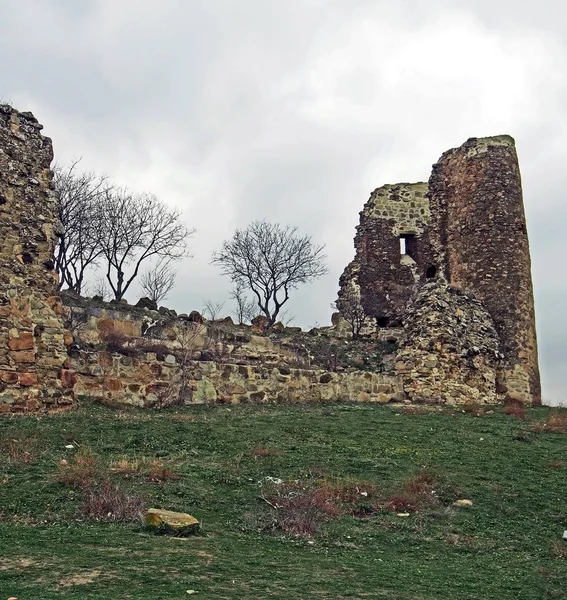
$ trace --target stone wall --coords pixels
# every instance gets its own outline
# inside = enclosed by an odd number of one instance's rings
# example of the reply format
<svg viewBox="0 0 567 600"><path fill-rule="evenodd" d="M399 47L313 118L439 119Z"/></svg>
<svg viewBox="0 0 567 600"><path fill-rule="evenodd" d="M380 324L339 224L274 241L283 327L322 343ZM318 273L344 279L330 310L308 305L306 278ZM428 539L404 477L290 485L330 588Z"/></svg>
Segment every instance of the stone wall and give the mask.
<svg viewBox="0 0 567 600"><path fill-rule="evenodd" d="M341 276L339 298L350 289L358 294L369 318L364 333L370 333L378 327L393 327L401 325L406 305L416 288L416 284L426 279L427 270L432 264L432 252L428 237L429 233L428 226L430 215L426 183L402 184L382 186L373 192L360 215L360 221L355 238L355 257ZM404 238L406 252L402 254L400 238Z"/></svg>
<svg viewBox="0 0 567 600"><path fill-rule="evenodd" d="M401 375L406 396L413 402L457 404L472 402L491 404L498 402L497 377L502 357L499 347L499 339L491 316L479 301L470 294L448 285L440 278L423 285L407 307L405 318L405 334L396 358L396 371Z"/></svg>
<svg viewBox="0 0 567 600"><path fill-rule="evenodd" d="M484 305L494 320L505 362L500 389L502 393L528 403L539 402L541 395L529 248L522 194L520 173L514 141L509 135L489 138L472 138L460 147L444 153L434 168L429 182L431 207L433 219L432 236L437 261L448 283L463 290L472 292Z"/></svg>
<svg viewBox="0 0 567 600"><path fill-rule="evenodd" d="M343 320L336 316L332 326L303 333L297 328L281 328L278 333L236 326L229 320L211 323L172 311L109 305L58 294L53 256L58 228L58 205L52 189L52 145L33 115L0 104L0 412L24 412L72 406L76 396L100 398L103 402L141 406L207 402L402 401L465 403L472 400L491 404L509 397L531 404L539 401L539 376L529 251L517 158L512 137L470 139L462 147L446 152L435 166L429 183L387 185L374 191L364 208L355 238L356 256L341 277L341 293L354 292L366 311L365 339L350 340ZM400 249L400 238L405 240L405 253Z"/></svg>
<svg viewBox="0 0 567 600"><path fill-rule="evenodd" d="M494 390L487 390L480 379L471 378L468 362L457 368L458 356L451 356L452 367L408 381L407 366L414 363L411 372L427 369L418 359L426 331L419 331L421 337L415 343L413 360L399 360L409 396L430 396L433 390L440 394L441 378L447 375L450 388L461 377L474 397L492 398L495 393L501 399L508 397L530 404L541 402L530 256L524 211L519 167L513 138L506 135L490 138L472 138L459 148L445 152L434 167L428 184L400 184L378 188L365 205L355 237L356 256L341 276L339 298L350 290L358 293L369 321L386 328L403 324L406 330L405 352L410 350L415 314L415 294L424 304L423 291L437 289L427 285L419 291L429 279L439 279L453 287L473 294L494 321L502 360L497 364ZM443 322L450 329L455 323L437 312L434 322ZM399 236L406 236L406 254L400 255ZM438 331L432 329L430 343L437 346ZM438 361L443 362L448 358L438 349ZM432 387L424 381L434 374ZM418 389L422 382L425 386L421 393Z"/></svg>
<svg viewBox="0 0 567 600"><path fill-rule="evenodd" d="M76 391L79 397L95 398L110 405L160 406L214 402L231 403L317 402L338 401L380 402L400 401L404 399L401 380L392 374L351 369L334 372L318 367L309 355L310 344L303 348L298 333L278 336L275 340L268 336L255 334L250 327L233 325L229 322L202 323L189 321L187 316L162 316L158 312L120 306L95 306L83 301L71 302L66 298L68 304L65 308L69 325L73 330L74 342L70 350L70 365L77 375ZM313 335L303 334L307 340L313 341Z"/></svg>
<svg viewBox="0 0 567 600"><path fill-rule="evenodd" d="M0 105L0 412L19 412L67 406L73 402L72 390L74 379L72 372L66 369L67 351L66 344L72 340L63 328L61 299L56 295L57 278L54 269L53 256L57 227L57 202L51 188L52 175L50 165L53 156L51 140L40 134L42 127L30 113L21 113L6 105Z"/></svg>

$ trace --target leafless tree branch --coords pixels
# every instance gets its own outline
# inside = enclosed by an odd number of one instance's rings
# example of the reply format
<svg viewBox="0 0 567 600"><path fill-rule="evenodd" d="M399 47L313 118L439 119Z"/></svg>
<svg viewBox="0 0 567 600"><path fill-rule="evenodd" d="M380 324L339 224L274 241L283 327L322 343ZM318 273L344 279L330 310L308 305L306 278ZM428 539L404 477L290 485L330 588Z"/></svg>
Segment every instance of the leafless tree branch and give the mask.
<svg viewBox="0 0 567 600"><path fill-rule="evenodd" d="M325 263L324 246L314 246L310 236L299 237L296 227L283 226L262 221L255 221L244 230L236 230L232 238L224 242L220 251L213 254L212 262L220 267L223 274L228 275L235 284L240 284L254 293L259 309L268 319L270 328L275 322L282 306L289 300L290 291L300 284L312 281L328 272Z"/></svg>
<svg viewBox="0 0 567 600"><path fill-rule="evenodd" d="M90 172L78 172L79 159L67 167L55 166L53 184L59 199L58 217L63 226L63 232L59 239L55 254L55 267L60 279L59 288L67 287L80 295L82 288L86 270L96 264L102 252L100 242L102 233L100 221L97 217L99 203L104 194L111 188L107 176L100 176Z"/></svg>
<svg viewBox="0 0 567 600"><path fill-rule="evenodd" d="M361 303L360 297L354 289L349 289L342 292L339 298L335 303L331 304L331 308L339 311L341 315L350 326L353 338L358 338L366 320L366 314L364 308Z"/></svg>
<svg viewBox="0 0 567 600"><path fill-rule="evenodd" d="M180 259L186 255L186 240L196 231L187 229L181 220L180 211L168 207L151 194L134 194L125 189L111 189L105 195L101 205L100 218L104 234L101 241L102 253L105 262L107 279L117 300L122 298L138 274L141 265L145 260L155 257L169 261Z"/></svg>
<svg viewBox="0 0 567 600"><path fill-rule="evenodd" d="M144 294L150 299L158 303L162 302L175 285L177 273L173 268L170 261L166 260L160 260L152 267L143 273L140 280L140 285Z"/></svg>

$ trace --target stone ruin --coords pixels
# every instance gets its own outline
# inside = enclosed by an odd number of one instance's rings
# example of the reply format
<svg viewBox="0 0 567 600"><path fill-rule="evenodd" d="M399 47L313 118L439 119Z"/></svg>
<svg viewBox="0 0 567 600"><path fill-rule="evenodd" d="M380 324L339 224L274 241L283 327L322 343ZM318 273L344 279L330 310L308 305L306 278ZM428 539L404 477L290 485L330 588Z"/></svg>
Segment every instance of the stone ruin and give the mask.
<svg viewBox="0 0 567 600"><path fill-rule="evenodd" d="M331 326L305 332L289 327L268 334L257 326L236 326L228 319L209 323L197 314L177 315L173 310L98 302L58 292L53 257L59 227L50 166L53 156L51 140L41 135L42 127L32 115L1 105L0 116L0 413L64 409L81 399L94 399L111 405L164 406L172 404L270 402L346 401L373 402L495 403L510 397L530 405L538 402L540 393L529 254L518 166L513 140L507 136L472 140L442 156L428 183L387 185L375 191L365 205L355 239L356 256L340 279L341 293L356 293L367 316L362 340L349 339L340 316Z"/></svg>
<svg viewBox="0 0 567 600"><path fill-rule="evenodd" d="M53 156L51 140L41 135L42 127L31 113L20 113L8 106L0 105L0 412L30 411L42 408L64 406L73 402L74 375L67 369L67 346L73 340L63 326L63 305L57 293L57 281L53 258L57 229L57 199L51 188L52 173L50 167Z"/></svg>
<svg viewBox="0 0 567 600"><path fill-rule="evenodd" d="M374 191L363 209L355 239L356 256L341 275L339 296L356 293L367 317L366 333L404 326L396 370L404 380L404 390L410 400L457 401L473 398L489 402L510 398L529 404L538 404L541 397L530 259L519 168L514 140L507 135L487 138L471 138L459 148L446 151L434 167L428 183L386 185Z"/></svg>

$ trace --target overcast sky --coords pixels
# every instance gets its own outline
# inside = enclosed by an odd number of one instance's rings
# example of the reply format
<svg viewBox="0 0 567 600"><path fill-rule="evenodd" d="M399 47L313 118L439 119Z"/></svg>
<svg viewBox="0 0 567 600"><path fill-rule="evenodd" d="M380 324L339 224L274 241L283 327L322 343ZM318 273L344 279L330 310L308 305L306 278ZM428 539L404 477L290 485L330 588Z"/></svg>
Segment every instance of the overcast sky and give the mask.
<svg viewBox="0 0 567 600"><path fill-rule="evenodd" d="M211 254L234 229L259 218L295 225L327 247L330 273L315 284L300 289L290 301L290 313L301 326L328 325L340 273L353 256L353 238L360 210L374 188L390 182L428 180L431 166L445 150L462 144L467 138L509 133L516 139L522 173L532 255L544 400L557 403L567 400L567 313L566 309L567 203L565 198L567 153L567 4L562 0L137 0L0 0L0 98L35 114L53 139L57 162L64 163L81 156L83 167L106 173L135 190L153 192L169 204L182 208L187 223L198 230L190 245L195 258L182 263L180 281L166 303L181 312L202 308L203 299L226 300L230 285L209 262Z"/></svg>

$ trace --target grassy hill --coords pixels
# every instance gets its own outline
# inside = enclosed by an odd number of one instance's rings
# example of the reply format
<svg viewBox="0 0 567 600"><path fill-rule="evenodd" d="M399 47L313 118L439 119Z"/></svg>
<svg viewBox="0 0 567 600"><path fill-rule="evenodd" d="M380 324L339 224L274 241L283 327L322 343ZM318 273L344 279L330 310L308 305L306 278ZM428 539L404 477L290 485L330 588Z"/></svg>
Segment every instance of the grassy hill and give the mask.
<svg viewBox="0 0 567 600"><path fill-rule="evenodd" d="M191 407L163 412L121 411L90 405L61 415L0 418L0 600L15 595L19 600L102 599L179 600L193 594L202 599L388 598L398 600L567 598L567 545L560 539L567 522L567 412L542 408L510 415L468 407L466 411L349 404L320 406L285 406ZM200 536L180 538L153 535L141 526L138 515L143 506L188 511L203 522ZM472 506L455 506L455 500L472 500Z"/></svg>

